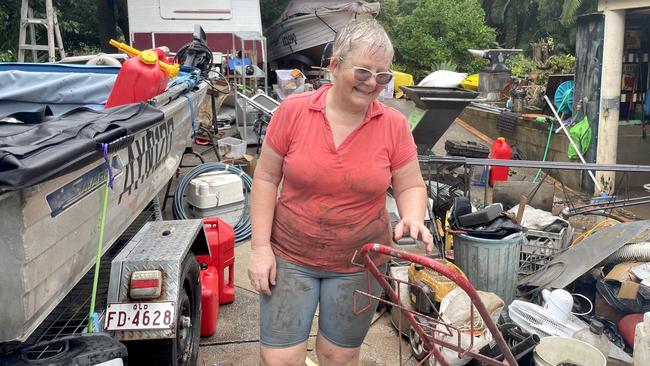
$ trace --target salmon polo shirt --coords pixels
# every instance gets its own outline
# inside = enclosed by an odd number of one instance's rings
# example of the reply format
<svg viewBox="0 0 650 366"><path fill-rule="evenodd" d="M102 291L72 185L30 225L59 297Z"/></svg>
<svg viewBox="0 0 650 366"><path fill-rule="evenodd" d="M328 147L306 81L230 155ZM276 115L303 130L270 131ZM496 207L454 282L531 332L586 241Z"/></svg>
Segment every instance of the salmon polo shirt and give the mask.
<svg viewBox="0 0 650 366"><path fill-rule="evenodd" d="M392 242L390 223L385 206L386 192L391 182L392 173L417 158L416 146L406 120L401 113L376 101L371 104L362 123L355 129L335 148L331 128L325 114L325 98L332 85L328 84L313 92L292 95L281 104L272 117L266 134L265 143L284 159L282 167L283 181L279 198L276 205L271 237L271 243L276 255L302 265L333 272L353 272L361 270L350 263L354 253L366 243L378 243L388 245Z"/></svg>

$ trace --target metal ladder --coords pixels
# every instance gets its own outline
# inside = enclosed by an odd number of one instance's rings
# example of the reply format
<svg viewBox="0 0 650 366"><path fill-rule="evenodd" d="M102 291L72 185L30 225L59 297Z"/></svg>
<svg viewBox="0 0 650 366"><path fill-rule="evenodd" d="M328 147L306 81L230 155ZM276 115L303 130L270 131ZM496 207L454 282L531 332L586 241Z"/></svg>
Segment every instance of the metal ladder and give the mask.
<svg viewBox="0 0 650 366"><path fill-rule="evenodd" d="M52 0L45 0L46 10L46 19L34 18L33 13L33 9L30 7L29 0L22 0L21 11L21 18L19 34L18 61L25 62L25 50L31 50L32 58L32 62L37 62L37 51L48 51L49 57L49 62L56 62L56 49L58 48L60 58L65 58L65 52L60 31L55 8ZM46 28L48 41L47 45L40 45L36 43L36 37L35 26L40 24ZM28 28L29 29L30 41L29 45L26 41ZM56 36L56 43L58 47L54 44Z"/></svg>

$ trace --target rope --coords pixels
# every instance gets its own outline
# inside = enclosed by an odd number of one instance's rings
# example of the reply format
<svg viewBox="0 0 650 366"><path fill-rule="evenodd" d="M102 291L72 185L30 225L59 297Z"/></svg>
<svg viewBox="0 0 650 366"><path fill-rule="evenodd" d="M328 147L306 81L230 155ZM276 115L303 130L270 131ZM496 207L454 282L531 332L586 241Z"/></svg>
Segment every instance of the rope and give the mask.
<svg viewBox="0 0 650 366"><path fill-rule="evenodd" d="M225 171L237 175L243 181L246 191L250 193L252 186L252 178L240 169L234 166L217 162L211 162L198 165L185 174L179 181L174 194L172 212L175 219L180 220L189 218L186 212L184 199L186 190L192 179L204 173L214 171ZM234 226L235 240L239 242L246 240L251 237L252 229L250 216L247 211L248 207L248 195L245 195L244 204L244 210L242 215Z"/></svg>
<svg viewBox="0 0 650 366"><path fill-rule="evenodd" d="M589 230L584 232L580 235L574 240L573 241L570 246L572 246L578 243L594 233L601 227L612 226L620 223L615 220L611 219L607 219L607 220L602 221L594 226Z"/></svg>
<svg viewBox="0 0 650 366"><path fill-rule="evenodd" d="M193 104L192 99L190 95L185 95L185 96L188 100L189 109L190 109L192 131L191 138L194 138L196 134L195 119L195 113Z"/></svg>
<svg viewBox="0 0 650 366"><path fill-rule="evenodd" d="M89 311L88 330L89 334L100 329L94 329L97 321L95 312L96 298L101 258L103 250L103 246L108 200L110 190L112 190L113 178L110 162L110 158L108 154L108 144L102 142L101 146L106 164L107 164L109 175L107 178L102 203L97 253L96 254L96 259L91 296L91 302Z"/></svg>

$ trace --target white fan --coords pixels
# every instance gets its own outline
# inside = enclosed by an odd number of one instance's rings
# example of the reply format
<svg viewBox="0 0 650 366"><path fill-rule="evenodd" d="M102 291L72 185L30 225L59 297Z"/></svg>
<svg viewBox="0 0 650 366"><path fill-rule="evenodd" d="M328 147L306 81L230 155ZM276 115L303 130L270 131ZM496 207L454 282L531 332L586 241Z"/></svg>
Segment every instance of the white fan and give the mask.
<svg viewBox="0 0 650 366"><path fill-rule="evenodd" d="M562 322L554 318L551 313L544 308L535 304L514 300L508 307L510 318L518 325L527 332L536 334L541 337L554 336L558 336L571 337L576 331L587 328L589 325L573 315L570 316L568 321Z"/></svg>

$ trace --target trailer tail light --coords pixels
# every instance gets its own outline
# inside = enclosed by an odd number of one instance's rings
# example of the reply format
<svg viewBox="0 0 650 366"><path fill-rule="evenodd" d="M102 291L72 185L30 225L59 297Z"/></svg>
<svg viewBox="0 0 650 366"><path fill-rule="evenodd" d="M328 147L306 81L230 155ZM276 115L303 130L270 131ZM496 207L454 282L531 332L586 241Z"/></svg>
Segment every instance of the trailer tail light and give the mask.
<svg viewBox="0 0 650 366"><path fill-rule="evenodd" d="M162 272L158 270L146 270L142 271L135 271L131 274L130 285L130 299L150 299L157 298L161 295L162 279Z"/></svg>

